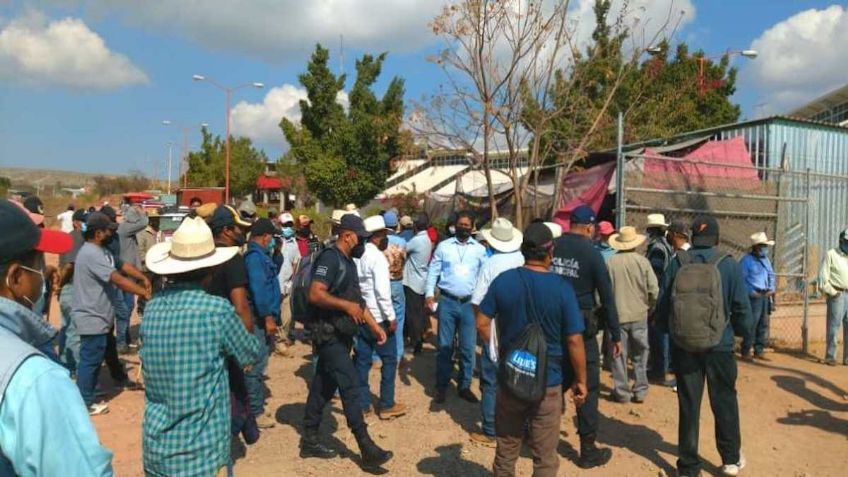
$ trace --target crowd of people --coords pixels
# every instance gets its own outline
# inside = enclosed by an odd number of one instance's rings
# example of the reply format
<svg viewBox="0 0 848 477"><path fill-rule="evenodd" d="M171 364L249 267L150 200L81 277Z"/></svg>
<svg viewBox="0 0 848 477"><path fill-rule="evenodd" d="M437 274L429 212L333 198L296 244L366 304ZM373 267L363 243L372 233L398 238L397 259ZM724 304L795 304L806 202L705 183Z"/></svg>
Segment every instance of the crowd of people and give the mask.
<svg viewBox="0 0 848 477"><path fill-rule="evenodd" d="M112 453L100 444L90 418L110 411L97 381L104 362L117 388L144 391L143 466L146 475L232 475L231 438L237 435L250 445L277 421L266 408L268 359L273 355L290 356L297 340L311 344L313 364L299 446L301 458L335 459L338 450L326 445L319 431L325 406L337 395L360 452L359 465L368 472L379 469L394 457L369 435L368 418L401 419L409 410L396 393L397 370L420 358L427 342L436 348L433 397L436 408L455 396L480 408L480 428L468 436L474 443L495 448L493 475L512 476L525 439L532 451L534 476L557 476L560 460L557 450L567 399L574 405L580 445L577 465L584 469L606 465L613 451L598 445L601 369L613 374L612 401L644 404L652 384L674 388L679 402L678 471L683 477L700 474L698 447L701 401L707 383L723 475L735 476L744 468L736 388L737 360L768 360L769 322L777 286L768 248L775 244L763 232L750 236L750 249L739 262L719 250L720 224L708 214L688 224L649 214L644 235L630 225L617 229L584 204L571 211L567 230L554 223L534 219L522 232L502 217L478 232L474 213L458 211L440 234L423 211L404 217L393 209L365 217L353 204L333 212L331 235L323 242L314 234L310 217L271 210L261 216L249 199L237 206L198 203L168 241L159 231L159 213L131 203L86 210L71 207L57 217L60 231L45 228L43 205L32 196L24 203L0 199L0 422L0 475L112 475ZM848 229L822 264L819 286L828 299L827 364L834 364L839 323L848 348ZM144 384L130 378L119 356L138 352ZM61 314L59 331L45 320L52 294L57 297ZM372 403L369 374L379 362L379 398ZM130 333L130 317L135 309L141 322L137 337ZM59 254L58 267L47 266L44 254ZM479 377L480 398L471 387L475 369ZM46 449L50 442L62 442L62 453ZM741 338L740 355L734 356L734 336Z"/></svg>

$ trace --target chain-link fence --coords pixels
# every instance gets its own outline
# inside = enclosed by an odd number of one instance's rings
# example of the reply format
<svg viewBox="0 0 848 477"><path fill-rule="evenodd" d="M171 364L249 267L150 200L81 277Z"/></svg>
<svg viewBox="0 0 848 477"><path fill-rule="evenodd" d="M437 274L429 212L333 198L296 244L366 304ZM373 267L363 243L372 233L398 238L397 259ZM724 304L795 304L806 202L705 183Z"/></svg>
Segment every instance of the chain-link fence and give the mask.
<svg viewBox="0 0 848 477"><path fill-rule="evenodd" d="M652 155L629 158L623 178L624 222L644 230L648 214L663 213L667 221L680 220L688 225L699 215L712 214L720 224L720 249L738 260L751 250L751 234L764 232L777 243L768 252L777 276L776 284L775 309L770 321L770 340L773 346L806 351L808 341L807 324L810 316L824 315L823 307L814 294L818 263L824 252L810 240L811 191L811 187L818 186L827 178L817 176L812 180L810 174L736 163L698 161ZM839 187L848 187L848 181L842 178Z"/></svg>

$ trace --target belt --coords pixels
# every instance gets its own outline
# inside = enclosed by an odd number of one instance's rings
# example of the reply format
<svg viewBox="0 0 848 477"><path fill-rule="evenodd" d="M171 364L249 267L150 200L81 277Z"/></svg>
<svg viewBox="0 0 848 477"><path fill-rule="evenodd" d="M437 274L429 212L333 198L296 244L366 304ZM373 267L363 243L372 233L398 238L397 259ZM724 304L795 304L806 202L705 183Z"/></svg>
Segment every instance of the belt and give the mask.
<svg viewBox="0 0 848 477"><path fill-rule="evenodd" d="M450 293L442 289L440 289L440 295L451 299L458 302L463 303L470 301L471 297L470 295L464 297L460 297Z"/></svg>

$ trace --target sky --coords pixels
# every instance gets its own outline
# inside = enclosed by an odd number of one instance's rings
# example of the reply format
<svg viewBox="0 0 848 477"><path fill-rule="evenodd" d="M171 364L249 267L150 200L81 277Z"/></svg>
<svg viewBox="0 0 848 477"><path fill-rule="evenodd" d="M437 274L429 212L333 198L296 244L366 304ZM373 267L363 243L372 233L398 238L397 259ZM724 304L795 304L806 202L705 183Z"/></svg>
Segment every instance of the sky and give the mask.
<svg viewBox="0 0 848 477"><path fill-rule="evenodd" d="M261 81L263 90L248 86L233 92L232 134L248 136L274 160L287 148L278 124L281 117L299 119L298 100L306 97L298 80L317 41L331 49L333 70L352 73L355 59L365 53L389 52L377 90L380 94L395 74L406 79L407 104L435 91L446 80L443 72L426 59L443 45L427 26L444 5L438 0L101 0L0 0L0 166L39 168L101 173L126 173L133 170L164 176L170 142L176 159L183 142L183 128L189 128L188 147L196 148L200 141L199 124L206 123L215 135L225 132L225 94L207 81L191 81L196 73L230 87ZM672 41L686 41L692 51L701 49L709 54L752 48L759 52L758 59L733 58L740 71L734 100L741 105L744 119L784 113L847 82L848 58L842 47L848 43L848 2L802 0L631 0L628 16L650 35L670 12L680 12L680 26ZM588 36L593 26L592 0L571 0L573 21L581 35ZM614 0L614 9L620 9L624 0Z"/></svg>

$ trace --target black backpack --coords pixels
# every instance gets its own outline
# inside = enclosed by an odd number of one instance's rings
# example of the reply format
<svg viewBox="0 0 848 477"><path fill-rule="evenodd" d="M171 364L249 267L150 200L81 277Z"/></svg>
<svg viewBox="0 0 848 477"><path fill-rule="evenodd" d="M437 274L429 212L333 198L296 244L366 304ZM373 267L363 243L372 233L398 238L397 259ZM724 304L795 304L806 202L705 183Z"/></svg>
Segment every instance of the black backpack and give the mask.
<svg viewBox="0 0 848 477"><path fill-rule="evenodd" d="M339 272L330 288L331 294L337 293L345 278L346 269L334 246L313 252L302 258L292 278L292 286L290 303L291 307L292 319L302 324L307 324L314 313L309 304L308 297L316 262L321 254L333 250L339 262Z"/></svg>
<svg viewBox="0 0 848 477"><path fill-rule="evenodd" d="M513 396L522 401L531 404L539 403L544 397L547 385L546 381L547 347L545 336L536 312L532 294L523 273L519 268L518 272L525 289L529 306L527 315L528 323L516 338L509 344L506 354L501 360L501 365L499 369L499 381Z"/></svg>

